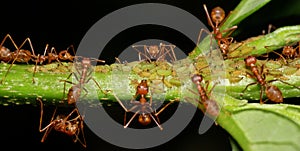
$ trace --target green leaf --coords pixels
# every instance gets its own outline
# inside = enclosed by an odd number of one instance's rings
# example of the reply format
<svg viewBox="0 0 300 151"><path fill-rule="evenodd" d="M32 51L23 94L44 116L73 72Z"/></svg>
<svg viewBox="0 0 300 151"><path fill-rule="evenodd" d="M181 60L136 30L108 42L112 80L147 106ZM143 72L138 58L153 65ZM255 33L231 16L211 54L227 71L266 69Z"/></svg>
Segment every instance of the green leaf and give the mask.
<svg viewBox="0 0 300 151"><path fill-rule="evenodd" d="M240 23L243 20L258 10L272 0L241 0L241 1L238 5L233 11L232 13L224 23L221 28L221 30L223 30L227 28L229 28Z"/></svg>
<svg viewBox="0 0 300 151"><path fill-rule="evenodd" d="M298 135L300 132L300 107L296 105L280 104L269 104L249 103L245 103L245 101L236 99L226 96L225 99L221 114L217 118L217 123L227 131L229 132L234 139L241 147L245 151L264 151L269 150L276 151L287 150L291 151L296 150L294 151L300 150L300 135Z"/></svg>

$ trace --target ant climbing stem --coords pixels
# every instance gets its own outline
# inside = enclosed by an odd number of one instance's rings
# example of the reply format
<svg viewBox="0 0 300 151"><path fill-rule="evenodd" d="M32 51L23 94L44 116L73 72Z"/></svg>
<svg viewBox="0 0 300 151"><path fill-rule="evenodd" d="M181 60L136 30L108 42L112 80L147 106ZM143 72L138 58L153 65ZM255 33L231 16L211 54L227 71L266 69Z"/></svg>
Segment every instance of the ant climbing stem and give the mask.
<svg viewBox="0 0 300 151"><path fill-rule="evenodd" d="M176 46L174 45L169 44L169 45L162 43L158 44L160 45L132 45L132 48L138 52L140 62L142 60L143 56L148 62L157 61L167 61L166 58L166 56L170 57L171 61L173 61L173 62L177 60L174 50ZM142 47L143 49L143 51L140 50L139 47Z"/></svg>
<svg viewBox="0 0 300 151"><path fill-rule="evenodd" d="M48 125L47 125L43 128L42 129L43 117L43 106L44 106L42 101L41 98L37 98L37 102L38 100L40 104L40 115L39 128L39 132L44 132L44 134L40 142L44 142L51 131L53 129L56 131L66 134L71 137L73 137L73 141L74 143L79 142L85 149L86 147L86 142L83 129L84 127L83 118L76 107L66 116L61 114L57 115L55 119L54 118L56 114L57 108L57 106L55 109L51 118L51 120ZM81 131L82 139L82 141L79 137ZM73 118L71 117L76 116Z"/></svg>
<svg viewBox="0 0 300 151"><path fill-rule="evenodd" d="M172 103L174 102L172 100L157 112L152 108L152 98L150 95L149 103L146 98L146 97L149 91L149 86L148 88L147 80L141 80L141 81L136 88L136 93L131 100L130 103L134 105L129 109L128 110L125 106L117 96L113 93L114 96L118 102L125 111L124 118L124 128L127 128L134 118L139 114L138 120L140 124L145 125L147 125L151 123L151 119L154 121L161 131L163 128L160 124L160 122L158 116L161 113ZM132 111L137 110L127 123L126 122L126 114L129 112L134 112ZM138 98L139 96L139 100L135 100Z"/></svg>
<svg viewBox="0 0 300 151"><path fill-rule="evenodd" d="M211 16L208 12L207 8L205 4L203 4L203 5L206 15L208 22L208 24L212 27L213 31L212 32L202 28L199 33L197 42L197 46L200 42L200 39L203 32L205 32L210 35L211 39L210 40L210 46L212 51L212 40L214 35L214 39L217 40L218 45L224 56L228 53L229 46L233 41L233 37L229 37L237 28L237 26L236 25L226 29L222 30L220 28L226 20L230 15L231 13L225 17L225 11L220 7L216 7L212 9L211 14ZM225 36L223 35L226 34Z"/></svg>
<svg viewBox="0 0 300 151"><path fill-rule="evenodd" d="M101 91L105 94L107 93L107 92L103 90L99 84L92 76L93 71L93 67L91 63L93 61L95 61L103 63L105 62L104 60L100 60L92 58L83 57L77 56L75 56L76 59L81 58L83 59L79 62L74 63L74 72L71 72L67 78L68 79L72 76L70 75L74 75L76 82L72 82L67 80L59 80L63 82L64 82L63 99L64 100L65 95L66 83L73 84L73 86L69 89L68 94L68 99L67 97L68 104L72 104L75 103L80 96L81 94L81 92L82 88L85 92L84 98L88 93L88 91L85 86L90 80L93 80L94 82Z"/></svg>
<svg viewBox="0 0 300 151"><path fill-rule="evenodd" d="M257 60L254 56L248 56L248 57L244 59L246 66L250 68L253 74L253 75L249 73L248 74L256 78L257 81L252 83L248 84L242 92L242 94L246 91L248 87L255 84L259 84L261 86L260 91L260 104L262 104L268 100L269 100L276 103L282 103L283 101L283 97L282 93L278 87L270 84L272 82L279 81L283 83L294 87L298 89L300 89L300 88L291 84L286 82L279 79L275 79L266 81L266 74L262 71L264 71L264 63L259 71L258 66L255 65ZM265 101L262 101L263 91L264 88L267 98Z"/></svg>
<svg viewBox="0 0 300 151"><path fill-rule="evenodd" d="M201 74L194 74L191 78L192 82L196 85L198 92L198 94L192 90L188 89L191 92L196 95L199 95L200 97L200 99L196 99L195 101L198 103L203 104L205 110L206 111L202 110L205 114L205 111L209 114L215 117L218 116L218 115L220 111L219 107L216 101L210 98L212 90L213 90L217 83L214 84L211 89L207 92L208 88L209 82L206 83L206 87L204 88L201 84L202 81L204 80ZM191 100L195 100L193 98L188 97L185 99Z"/></svg>
<svg viewBox="0 0 300 151"><path fill-rule="evenodd" d="M7 39L8 37L10 41L11 41L14 46L16 50L13 52L7 52L6 50L6 53L8 53L6 57L10 57L4 59L8 62L12 61L4 76L2 78L0 82L0 84L2 84L7 76L13 65L16 61L19 62L24 63L28 63L32 58L32 56L35 56L34 50L31 42L30 38L26 38L19 47L16 44L10 34L7 34L2 41L0 45L0 48L2 48L4 43ZM31 53L29 50L21 49L26 43L27 42L28 42L31 50Z"/></svg>

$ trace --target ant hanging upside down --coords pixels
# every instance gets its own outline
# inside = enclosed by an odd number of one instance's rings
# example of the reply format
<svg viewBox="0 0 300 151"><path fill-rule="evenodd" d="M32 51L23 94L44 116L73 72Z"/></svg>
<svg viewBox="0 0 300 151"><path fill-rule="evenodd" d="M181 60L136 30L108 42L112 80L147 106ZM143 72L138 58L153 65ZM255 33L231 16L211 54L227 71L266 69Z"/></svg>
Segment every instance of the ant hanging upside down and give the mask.
<svg viewBox="0 0 300 151"><path fill-rule="evenodd" d="M42 100L39 98L37 98L37 101L39 101L41 110L40 113L40 117L39 130L40 132L44 132L44 134L41 140L41 142L44 142L51 131L53 129L57 131L68 135L69 136L73 137L73 141L74 143L79 142L85 149L86 147L86 142L83 129L84 127L83 118L80 114L76 106L67 116L61 114L57 115L55 119L54 118L56 114L57 108L57 106L55 109L52 116L51 120L48 125L47 125L43 128L42 129L43 117L43 105L44 107ZM81 132L82 137L82 141L79 136Z"/></svg>
<svg viewBox="0 0 300 151"><path fill-rule="evenodd" d="M261 87L260 92L260 104L262 104L268 100L269 100L276 103L282 103L283 101L283 97L282 93L278 87L270 84L272 82L279 81L285 84L290 85L298 89L300 89L300 88L291 84L286 82L279 79L275 79L266 81L266 76L264 72L264 65L262 65L260 70L259 71L258 66L255 65L257 60L254 56L248 56L248 57L244 59L246 66L250 68L253 74L253 75L249 73L249 75L250 75L256 78L257 81L252 83L248 84L242 92L243 94L245 91L250 86L256 84L260 84ZM263 89L265 89L265 92L268 99L264 101L262 101Z"/></svg>
<svg viewBox="0 0 300 151"><path fill-rule="evenodd" d="M149 91L149 86L148 88L147 80L141 80L141 81L137 87L136 88L136 93L131 101L130 101L134 106L129 109L127 109L117 96L113 93L114 96L118 102L122 107L125 111L124 118L124 128L127 128L134 118L139 114L139 116L138 121L143 125L147 125L151 123L151 119L153 120L160 129L161 130L163 130L162 125L161 127L160 122L158 116L158 115L166 109L173 101L171 101L162 108L157 112L152 108L152 99L151 95L150 98L149 103L146 98L146 97ZM134 114L128 122L127 124L126 122L126 114L127 112L131 112L136 109L137 109ZM139 100L137 101L138 100L134 100L138 98L139 96Z"/></svg>

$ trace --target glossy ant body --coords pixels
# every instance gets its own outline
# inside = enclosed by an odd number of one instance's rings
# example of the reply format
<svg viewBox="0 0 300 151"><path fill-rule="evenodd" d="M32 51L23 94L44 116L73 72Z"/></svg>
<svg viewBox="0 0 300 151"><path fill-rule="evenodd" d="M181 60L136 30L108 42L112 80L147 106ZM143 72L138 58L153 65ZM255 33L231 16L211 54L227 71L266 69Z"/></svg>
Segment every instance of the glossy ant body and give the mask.
<svg viewBox="0 0 300 151"><path fill-rule="evenodd" d="M234 26L230 28L222 30L220 28L226 20L229 15L225 18L225 14L224 10L220 7L216 7L212 9L211 14L210 16L207 9L207 8L205 4L203 4L204 10L205 10L208 21L208 24L212 27L213 31L212 32L208 31L205 29L201 29L199 33L198 38L197 44L199 44L202 33L203 32L204 32L208 33L211 37L214 36L214 39L217 40L218 45L224 56L228 53L229 46L233 41L233 37L229 37L233 32L233 31L237 29L237 26ZM212 46L212 39L210 45ZM225 34L226 34L226 36L222 36Z"/></svg>
<svg viewBox="0 0 300 151"><path fill-rule="evenodd" d="M152 99L151 95L150 98L149 103L146 98L146 97L149 91L149 86L148 88L147 80L141 80L141 81L136 88L136 93L131 101L130 101L134 106L129 109L127 109L117 96L113 93L114 96L118 102L122 107L125 111L124 118L124 128L127 128L132 121L136 116L138 113L139 115L138 120L140 124L145 125L147 125L151 123L151 119L153 120L160 129L161 130L163 130L162 126L160 124L159 120L158 115L166 109L173 101L172 101L167 104L157 112L152 108ZM126 114L127 112L131 112L136 109L137 110L128 122L126 124ZM139 97L139 100L134 100ZM156 117L157 119L154 118Z"/></svg>
<svg viewBox="0 0 300 151"><path fill-rule="evenodd" d="M290 85L296 88L300 89L300 88L283 81L278 79L275 79L266 81L266 76L264 72L263 74L264 69L264 65L262 65L260 71L259 70L257 66L255 65L257 60L254 56L248 56L248 57L244 59L246 66L250 68L252 72L257 81L252 83L248 84L242 92L243 94L249 86L256 84L260 84L261 85L260 94L260 104L263 104L262 97L263 89L265 89L265 92L268 99L266 101L263 102L266 102L269 98L269 100L274 102L277 103L281 103L283 102L283 98L282 93L278 87L270 84L270 83L275 81L279 81L286 84ZM248 74L251 75L253 75L252 74Z"/></svg>
<svg viewBox="0 0 300 151"><path fill-rule="evenodd" d="M56 131L66 134L71 137L73 137L73 141L74 143L79 142L85 149L86 147L86 142L83 129L84 127L83 118L80 114L77 108L74 108L67 116L63 115L57 115L55 119L54 118L56 114L57 106L55 109L52 116L51 120L48 125L47 125L43 128L42 129L43 117L43 103L41 99L39 98L36 100L40 102L40 109L41 107L40 115L39 130L40 132L44 132L44 134L41 140L41 142L44 142L51 131L53 129ZM81 131L82 137L82 141L79 137Z"/></svg>

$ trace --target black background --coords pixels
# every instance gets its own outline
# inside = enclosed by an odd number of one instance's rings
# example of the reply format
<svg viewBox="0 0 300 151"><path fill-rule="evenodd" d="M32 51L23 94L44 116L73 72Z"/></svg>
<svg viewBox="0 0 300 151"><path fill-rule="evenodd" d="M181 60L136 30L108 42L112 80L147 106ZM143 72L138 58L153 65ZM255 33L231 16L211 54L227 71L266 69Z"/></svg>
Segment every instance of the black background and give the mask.
<svg viewBox="0 0 300 151"><path fill-rule="evenodd" d="M77 48L82 38L92 25L104 16L118 9L129 5L148 2L163 3L173 5L183 9L194 15L206 24L206 17L203 9L202 4L206 3L209 10L216 6L220 6L224 8L226 12L234 9L239 2L238 0L192 0L188 1L178 0L118 0L96 1L63 1L51 0L37 1L39 0L15 1L11 1L1 2L0 38L10 33L16 43L20 44L25 38L30 37L36 52L41 53L47 43L61 50L72 44ZM17 149L29 150L33 149L50 150L83 150L79 144L74 144L69 137L55 133L51 133L44 144L39 142L43 134L38 132L39 112L37 107L30 105L18 106L0 107L1 124L0 129L0 147L6 148L10 150ZM266 30L269 23L279 27L287 25L295 25L300 23L299 19L300 13L293 11L300 6L294 5L298 0L273 0L261 9L240 23L238 32L235 35L236 40L242 40L248 37L261 34L262 30ZM189 126L177 137L165 144L147 150L185 150L189 151L200 150L231 150L228 138L229 135L219 126L213 126L208 132L201 136L197 132L202 114L200 110L195 115ZM193 49L194 45L175 36L164 36L164 32L165 28L157 27L146 27L138 29L151 33L151 37L145 37L142 32L136 32L133 35L131 31L125 32L117 37L104 48L103 53L112 50L121 51L133 43L148 38L159 38L170 41L177 45L187 52ZM85 128L86 137L88 146L86 150L127 150L108 143L94 135L86 126ZM114 57L108 53L100 58L111 61ZM52 113L50 108L48 114ZM297 14L291 16L290 14Z"/></svg>

